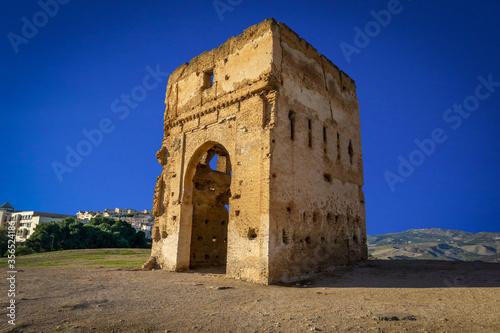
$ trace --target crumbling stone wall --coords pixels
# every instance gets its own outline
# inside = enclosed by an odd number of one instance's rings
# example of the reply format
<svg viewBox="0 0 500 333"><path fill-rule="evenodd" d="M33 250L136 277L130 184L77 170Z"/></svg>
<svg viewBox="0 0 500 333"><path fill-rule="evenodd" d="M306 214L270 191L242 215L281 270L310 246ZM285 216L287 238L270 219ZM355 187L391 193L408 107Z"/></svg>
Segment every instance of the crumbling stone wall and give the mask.
<svg viewBox="0 0 500 333"><path fill-rule="evenodd" d="M200 266L225 265L227 258L227 232L228 212L225 206L229 204L230 191L231 171L227 151L222 147L216 145L208 150L196 167L196 171L193 180L194 185L193 192L193 208L190 263L192 267ZM213 159L214 155L218 155L216 170L212 170L209 162Z"/></svg>
<svg viewBox="0 0 500 333"><path fill-rule="evenodd" d="M282 23L269 19L246 30L217 48L202 54L176 69L169 78L165 101L166 107L164 121L165 136L157 157L164 170L157 180L154 201L155 220L152 255L160 267L171 270L183 270L202 265L226 265L226 274L231 277L263 283L298 280L313 272L333 266L365 260L367 256L359 111L354 82L327 59ZM212 158L218 158L214 171L209 165Z"/></svg>
<svg viewBox="0 0 500 333"><path fill-rule="evenodd" d="M291 30L280 24L275 33L281 51L275 53L276 74L280 84L277 101L275 126L271 132L271 188L270 251L269 264L271 281L287 281L337 265L343 265L365 260L367 256L363 184L363 178L359 108L353 80Z"/></svg>

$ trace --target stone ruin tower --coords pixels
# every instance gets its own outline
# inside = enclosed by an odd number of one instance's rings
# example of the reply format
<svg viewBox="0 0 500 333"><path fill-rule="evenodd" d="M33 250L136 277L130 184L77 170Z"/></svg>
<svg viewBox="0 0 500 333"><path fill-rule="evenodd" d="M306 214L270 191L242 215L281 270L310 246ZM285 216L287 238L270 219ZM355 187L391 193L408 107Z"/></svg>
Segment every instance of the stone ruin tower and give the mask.
<svg viewBox="0 0 500 333"><path fill-rule="evenodd" d="M153 209L155 217L151 263L166 270L179 271L205 266L224 266L228 277L267 284L300 280L312 273L338 265L353 264L367 259L365 213L359 108L354 81L284 24L269 19L247 29L240 35L229 39L219 47L203 53L177 68L169 77L165 101L164 127L165 135L157 157L164 170L157 180Z"/></svg>

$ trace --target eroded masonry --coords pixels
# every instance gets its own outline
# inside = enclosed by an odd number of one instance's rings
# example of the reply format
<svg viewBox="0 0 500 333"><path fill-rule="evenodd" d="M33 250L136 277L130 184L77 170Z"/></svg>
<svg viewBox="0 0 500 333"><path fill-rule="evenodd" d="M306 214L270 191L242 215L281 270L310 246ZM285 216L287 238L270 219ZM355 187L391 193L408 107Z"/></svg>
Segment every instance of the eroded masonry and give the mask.
<svg viewBox="0 0 500 333"><path fill-rule="evenodd" d="M305 278L310 273L365 260L367 256L360 125L359 110L354 81L284 24L269 19L245 30L241 35L231 38L218 48L205 52L177 68L168 79L164 120L165 135L157 157L164 170L157 180L154 201L154 223L152 257L145 267L157 267L177 271L206 266L224 266L227 276L262 283L288 282Z"/></svg>

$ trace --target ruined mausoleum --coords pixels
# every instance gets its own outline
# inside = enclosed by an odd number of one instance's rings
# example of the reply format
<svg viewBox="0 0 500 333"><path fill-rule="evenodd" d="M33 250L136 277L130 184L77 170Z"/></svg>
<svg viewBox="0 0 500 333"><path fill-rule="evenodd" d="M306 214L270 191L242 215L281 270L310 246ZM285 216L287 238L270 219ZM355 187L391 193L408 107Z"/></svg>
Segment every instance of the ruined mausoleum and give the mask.
<svg viewBox="0 0 500 333"><path fill-rule="evenodd" d="M164 170L157 179L154 201L155 222L153 232L152 262L163 269L179 271L208 266L222 266L229 277L266 284L299 280L314 272L367 260L367 256L361 139L358 101L354 81L284 24L269 19L247 29L240 35L229 39L219 47L203 53L177 68L169 77L165 101L164 127L165 135L157 157Z"/></svg>

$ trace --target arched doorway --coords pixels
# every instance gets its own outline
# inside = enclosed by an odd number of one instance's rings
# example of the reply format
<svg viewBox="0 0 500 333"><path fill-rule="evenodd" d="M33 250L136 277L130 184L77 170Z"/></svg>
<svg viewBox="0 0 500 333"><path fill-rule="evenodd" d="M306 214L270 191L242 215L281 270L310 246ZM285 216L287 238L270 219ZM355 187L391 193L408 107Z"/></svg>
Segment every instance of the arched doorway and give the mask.
<svg viewBox="0 0 500 333"><path fill-rule="evenodd" d="M227 243L229 212L227 207L229 203L231 178L231 167L229 153L222 145L214 143L193 156L190 166L194 172L190 186L192 186L192 209L189 266L192 270L201 267L225 266L227 258Z"/></svg>

